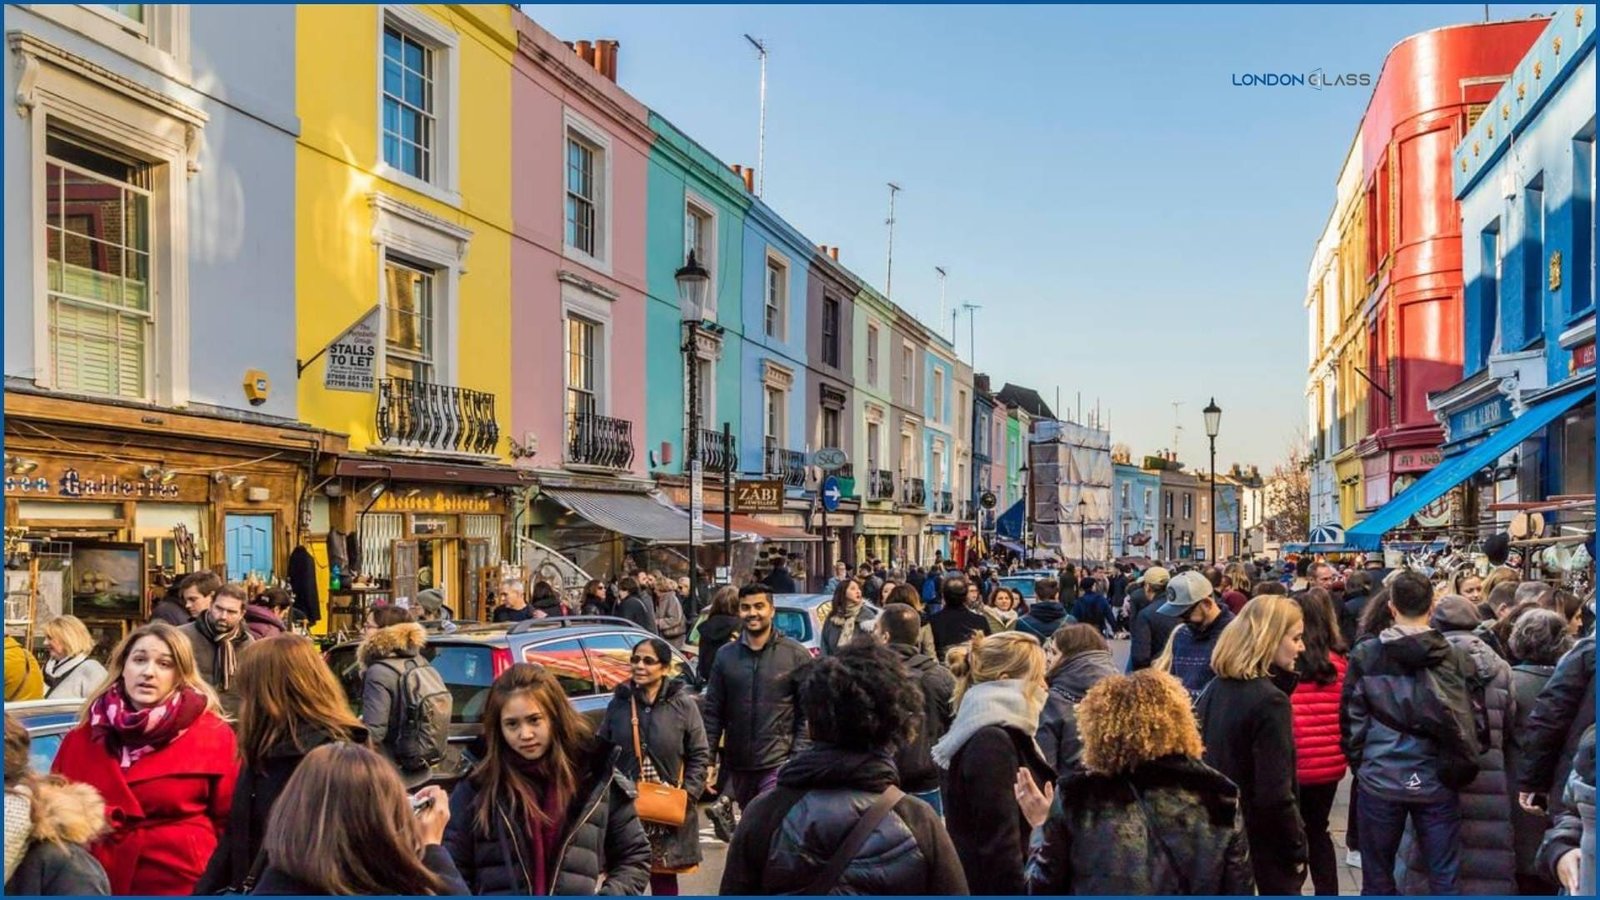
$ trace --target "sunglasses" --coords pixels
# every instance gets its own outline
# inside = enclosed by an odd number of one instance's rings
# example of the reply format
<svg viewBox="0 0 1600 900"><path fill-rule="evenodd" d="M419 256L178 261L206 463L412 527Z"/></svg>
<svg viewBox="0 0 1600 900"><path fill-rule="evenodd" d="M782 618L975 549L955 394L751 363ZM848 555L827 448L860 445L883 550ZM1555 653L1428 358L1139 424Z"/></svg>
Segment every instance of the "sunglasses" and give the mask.
<svg viewBox="0 0 1600 900"><path fill-rule="evenodd" d="M630 664L659 665L661 661L653 657L647 657L635 655L630 657Z"/></svg>

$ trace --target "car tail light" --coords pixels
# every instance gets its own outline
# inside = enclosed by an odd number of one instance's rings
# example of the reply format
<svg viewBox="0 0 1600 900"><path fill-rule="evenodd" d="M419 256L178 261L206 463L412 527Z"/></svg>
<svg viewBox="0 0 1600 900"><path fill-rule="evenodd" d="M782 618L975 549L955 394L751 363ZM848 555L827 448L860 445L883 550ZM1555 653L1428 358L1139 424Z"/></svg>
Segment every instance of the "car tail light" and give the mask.
<svg viewBox="0 0 1600 900"><path fill-rule="evenodd" d="M509 648L494 648L491 655L493 675L497 678L511 667L513 663L513 659Z"/></svg>

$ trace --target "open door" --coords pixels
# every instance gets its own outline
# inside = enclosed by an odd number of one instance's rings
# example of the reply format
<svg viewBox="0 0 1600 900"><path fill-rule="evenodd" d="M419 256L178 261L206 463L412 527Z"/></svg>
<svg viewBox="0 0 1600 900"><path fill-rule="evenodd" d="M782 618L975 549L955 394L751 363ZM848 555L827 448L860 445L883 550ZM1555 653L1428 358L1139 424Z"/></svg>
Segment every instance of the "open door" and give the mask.
<svg viewBox="0 0 1600 900"><path fill-rule="evenodd" d="M419 590L418 581L418 572L420 552L420 541L400 539L391 542L391 602L397 603L404 597L408 603L414 603Z"/></svg>
<svg viewBox="0 0 1600 900"><path fill-rule="evenodd" d="M470 538L463 541L462 568L458 581L461 587L459 609L455 610L458 619L466 621L482 621L487 614L484 591L486 580L485 573L495 565L490 555L490 541Z"/></svg>

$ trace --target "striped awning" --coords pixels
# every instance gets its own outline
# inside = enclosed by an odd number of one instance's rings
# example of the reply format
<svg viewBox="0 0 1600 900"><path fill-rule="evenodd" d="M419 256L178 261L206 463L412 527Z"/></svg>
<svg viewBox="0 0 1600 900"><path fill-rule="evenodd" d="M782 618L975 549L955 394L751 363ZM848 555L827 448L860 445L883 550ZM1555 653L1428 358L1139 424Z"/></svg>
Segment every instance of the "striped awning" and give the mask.
<svg viewBox="0 0 1600 900"><path fill-rule="evenodd" d="M690 540L690 517L688 513L674 506L658 492L640 493L607 492L545 487L542 493L595 525L638 540L662 544L688 544ZM721 541L724 533L710 521L709 515L704 527L702 539L706 542Z"/></svg>

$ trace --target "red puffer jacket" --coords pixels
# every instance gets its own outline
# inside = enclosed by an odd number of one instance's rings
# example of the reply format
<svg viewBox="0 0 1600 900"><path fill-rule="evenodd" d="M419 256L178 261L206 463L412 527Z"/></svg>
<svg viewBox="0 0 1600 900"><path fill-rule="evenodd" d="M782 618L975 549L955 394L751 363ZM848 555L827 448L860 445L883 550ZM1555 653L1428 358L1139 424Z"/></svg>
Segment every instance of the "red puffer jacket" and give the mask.
<svg viewBox="0 0 1600 900"><path fill-rule="evenodd" d="M1301 785L1319 785L1340 782L1347 770L1347 764L1340 747L1340 704L1347 664L1346 656L1340 654L1330 654L1330 659L1337 671L1337 679L1323 686L1308 679L1301 679L1291 696L1297 776Z"/></svg>

